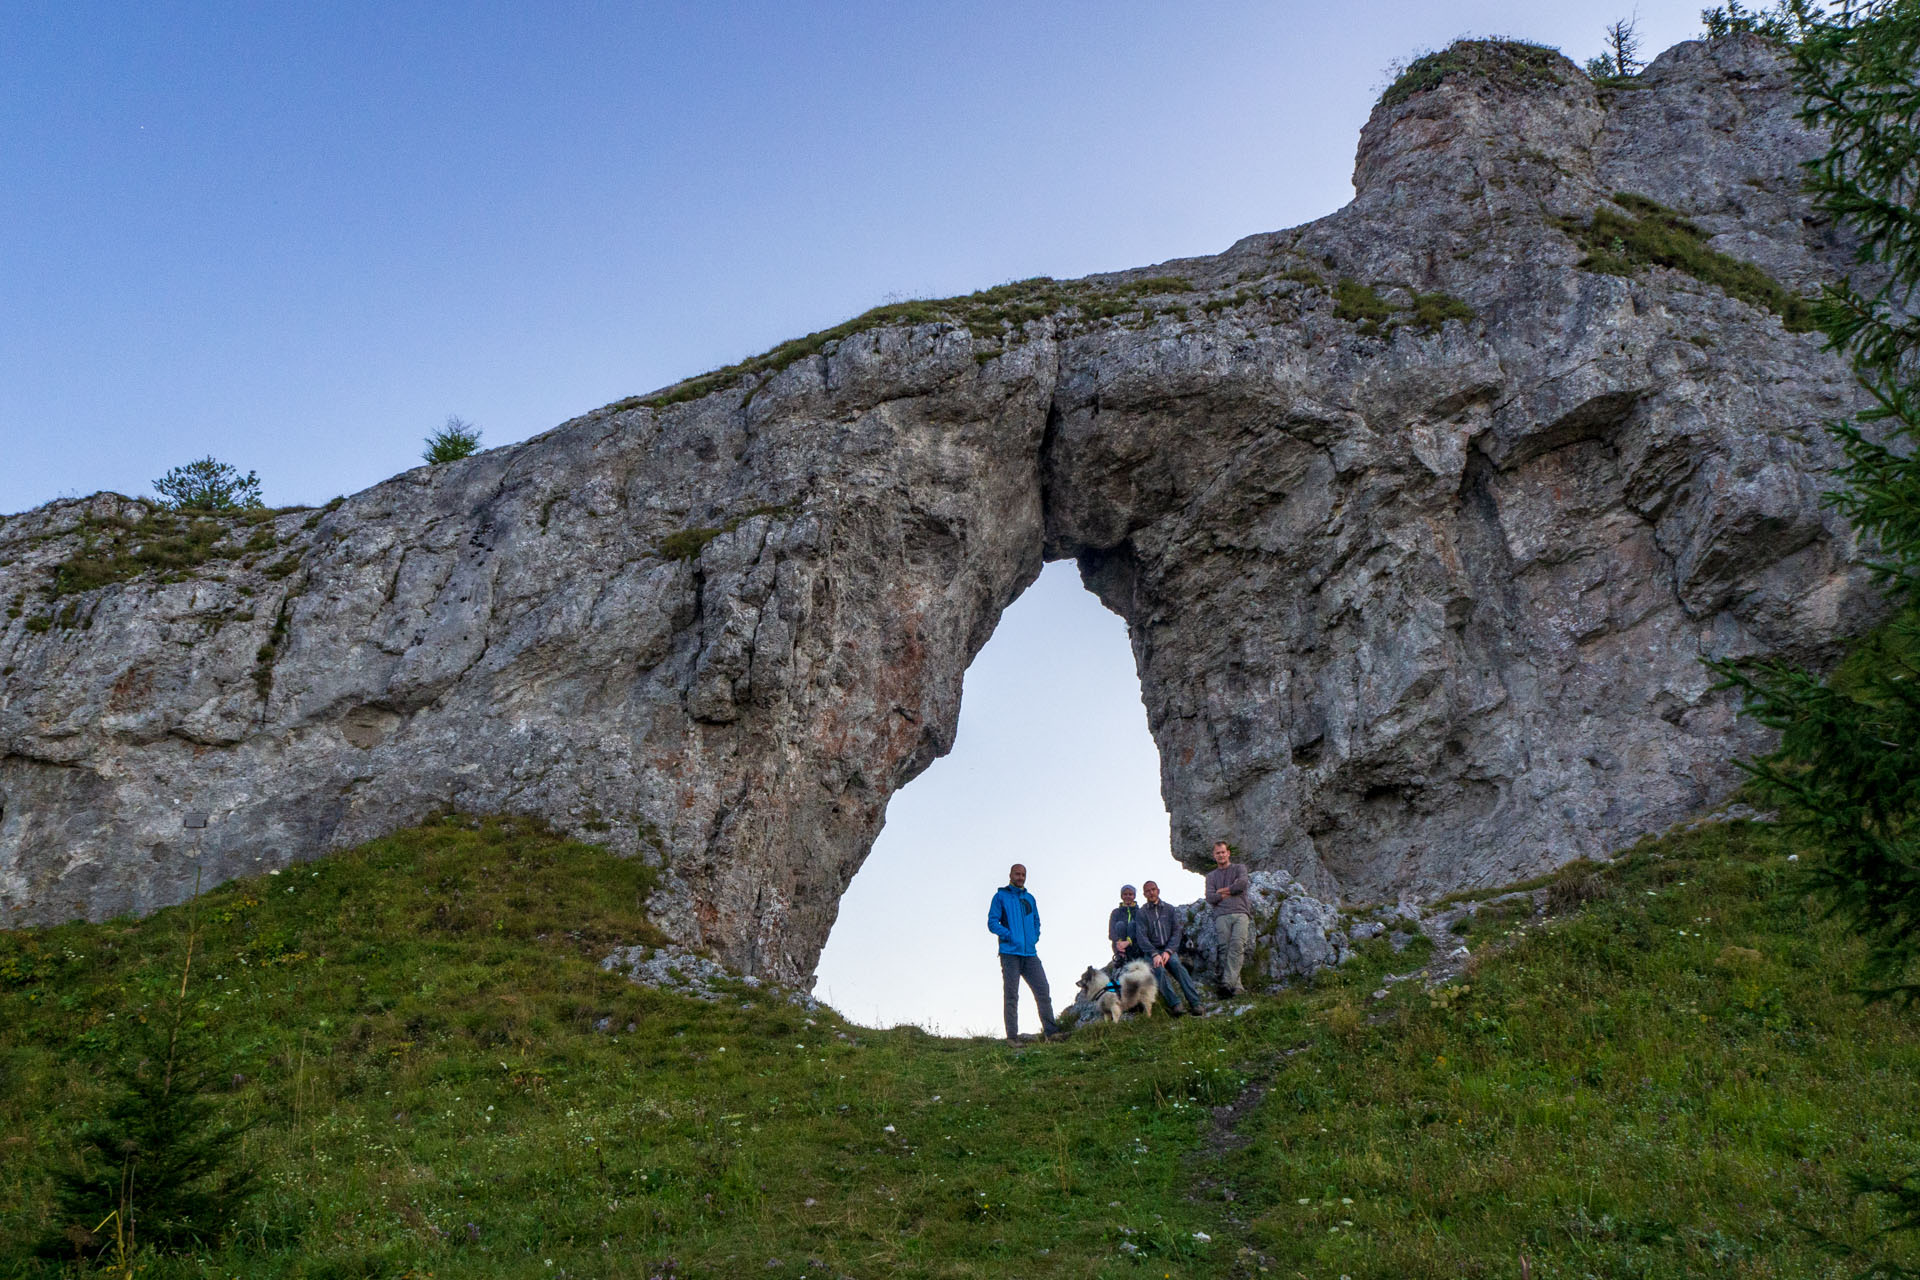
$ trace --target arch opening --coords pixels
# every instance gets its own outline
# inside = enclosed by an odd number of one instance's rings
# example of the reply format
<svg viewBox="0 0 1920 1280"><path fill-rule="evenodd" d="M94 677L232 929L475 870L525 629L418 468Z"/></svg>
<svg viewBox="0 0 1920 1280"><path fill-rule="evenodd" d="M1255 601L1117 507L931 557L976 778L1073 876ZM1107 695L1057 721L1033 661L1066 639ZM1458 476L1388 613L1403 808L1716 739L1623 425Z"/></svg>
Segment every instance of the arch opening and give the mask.
<svg viewBox="0 0 1920 1280"><path fill-rule="evenodd" d="M987 904L1013 861L1024 863L1043 918L1040 950L1057 1008L1072 1000L1074 980L1106 953L1105 925L1121 884L1156 879L1169 902L1198 899L1202 879L1173 860L1156 747L1149 732L1126 625L1082 586L1072 561L1054 562L1003 614L991 638L969 666L954 749L891 798L884 828L844 896L817 969L815 993L856 1022L872 1025L918 1024L940 1035L1001 1035L1001 994L994 940L985 927ZM1031 1000L1022 989L1021 1027L1037 1029Z"/></svg>

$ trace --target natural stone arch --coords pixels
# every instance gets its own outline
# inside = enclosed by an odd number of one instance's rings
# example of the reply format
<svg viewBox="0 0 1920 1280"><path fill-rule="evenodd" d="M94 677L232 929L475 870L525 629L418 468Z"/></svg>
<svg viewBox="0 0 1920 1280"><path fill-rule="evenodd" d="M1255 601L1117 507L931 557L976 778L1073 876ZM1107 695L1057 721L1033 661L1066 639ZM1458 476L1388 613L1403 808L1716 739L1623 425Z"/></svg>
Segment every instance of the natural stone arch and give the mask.
<svg viewBox="0 0 1920 1280"><path fill-rule="evenodd" d="M1761 41L1737 39L1674 49L1610 105L1572 67L1518 84L1466 73L1378 110L1363 135L1353 205L1307 228L1246 239L1221 255L1068 284L1042 282L888 312L656 397L610 406L520 445L396 477L327 512L277 517L275 559L248 558L236 536L218 573L110 584L7 622L0 707L0 924L107 915L182 899L193 880L179 812L209 812L201 852L214 880L318 854L451 808L529 813L663 865L658 921L749 971L804 979L893 793L952 743L963 674L1002 611L1049 558L1076 558L1089 586L1128 621L1179 853L1194 857L1216 833L1327 892L1371 897L1497 881L1624 843L1726 793L1732 754L1761 744L1701 671L1702 654L1824 655L1876 608L1845 528L1818 500L1833 455L1818 426L1856 402L1846 369L1767 311L1670 270L1625 277L1581 270L1580 221L1622 188L1683 209L1721 245L1803 289L1846 259L1798 194L1796 164L1819 148L1794 122L1787 78ZM48 506L0 527L0 597L35 601L54 564L138 512L106 495Z"/></svg>

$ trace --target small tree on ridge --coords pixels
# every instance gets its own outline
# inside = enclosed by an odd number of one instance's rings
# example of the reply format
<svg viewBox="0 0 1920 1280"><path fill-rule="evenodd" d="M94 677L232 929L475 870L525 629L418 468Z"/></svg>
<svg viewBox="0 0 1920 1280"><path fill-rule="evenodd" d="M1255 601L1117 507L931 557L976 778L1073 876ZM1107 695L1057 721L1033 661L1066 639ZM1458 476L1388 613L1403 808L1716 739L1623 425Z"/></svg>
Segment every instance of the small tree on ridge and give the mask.
<svg viewBox="0 0 1920 1280"><path fill-rule="evenodd" d="M256 473L250 471L243 476L236 468L209 456L175 467L153 482L154 489L173 509L185 511L222 511L262 508L261 485Z"/></svg>
<svg viewBox="0 0 1920 1280"><path fill-rule="evenodd" d="M470 423L455 415L450 415L443 427L425 438L426 447L422 455L424 461L436 465L469 457L479 450L481 432Z"/></svg>

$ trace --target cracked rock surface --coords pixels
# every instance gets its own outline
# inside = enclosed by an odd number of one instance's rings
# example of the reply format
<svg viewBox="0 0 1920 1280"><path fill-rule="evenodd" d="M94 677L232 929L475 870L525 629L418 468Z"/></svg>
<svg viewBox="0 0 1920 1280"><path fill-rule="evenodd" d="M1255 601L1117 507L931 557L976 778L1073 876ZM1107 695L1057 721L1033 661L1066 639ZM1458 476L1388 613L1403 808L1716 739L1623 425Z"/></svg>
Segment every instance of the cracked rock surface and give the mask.
<svg viewBox="0 0 1920 1280"><path fill-rule="evenodd" d="M1765 745L1702 669L1701 657L1766 654L1819 663L1878 616L1848 528L1819 501L1837 457L1820 424L1857 406L1854 382L1815 336L1676 269L1597 273L1568 229L1623 190L1680 211L1729 253L1804 291L1848 266L1848 247L1798 193L1798 164L1823 146L1795 123L1787 75L1757 39L1681 44L1604 101L1571 65L1522 87L1470 74L1377 110L1361 136L1352 204L1304 228L1251 236L1219 255L1060 285L1048 306L990 325L950 318L879 324L692 394L610 405L520 444L394 477L331 508L234 530L205 561L55 595L55 570L146 509L114 494L53 503L0 523L0 927L149 910L187 897L199 862L211 881L316 856L449 809L527 813L663 868L651 913L674 937L748 973L804 985L892 794L952 745L966 666L1046 559L1076 558L1087 585L1128 623L1179 857L1199 867L1216 836L1328 903L1508 882L1580 856L1600 856L1720 799L1738 782L1729 758ZM1368 320L1349 305L1361 288L1385 310Z"/></svg>

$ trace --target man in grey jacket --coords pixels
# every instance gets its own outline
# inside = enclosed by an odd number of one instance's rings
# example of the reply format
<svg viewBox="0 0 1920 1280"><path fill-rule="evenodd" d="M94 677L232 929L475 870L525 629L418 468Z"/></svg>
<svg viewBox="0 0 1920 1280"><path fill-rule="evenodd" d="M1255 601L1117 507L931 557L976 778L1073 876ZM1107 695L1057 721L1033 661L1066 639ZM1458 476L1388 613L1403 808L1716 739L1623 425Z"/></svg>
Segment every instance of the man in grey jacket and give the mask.
<svg viewBox="0 0 1920 1280"><path fill-rule="evenodd" d="M1142 886L1147 903L1136 911L1133 926L1134 954L1153 965L1153 974L1172 1015L1181 1015L1180 996L1184 995L1187 1013L1201 1013L1200 998L1191 977L1179 959L1183 928L1180 911L1161 901L1158 883L1148 880Z"/></svg>
<svg viewBox="0 0 1920 1280"><path fill-rule="evenodd" d="M1205 899L1210 904L1221 956L1220 986L1223 996L1232 997L1242 994L1241 971L1250 934L1250 880L1244 868L1233 864L1230 846L1223 840L1215 842L1212 852L1216 866L1205 877Z"/></svg>

